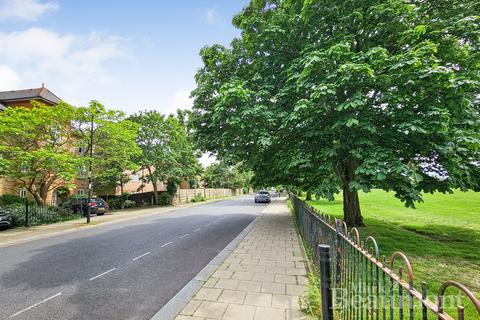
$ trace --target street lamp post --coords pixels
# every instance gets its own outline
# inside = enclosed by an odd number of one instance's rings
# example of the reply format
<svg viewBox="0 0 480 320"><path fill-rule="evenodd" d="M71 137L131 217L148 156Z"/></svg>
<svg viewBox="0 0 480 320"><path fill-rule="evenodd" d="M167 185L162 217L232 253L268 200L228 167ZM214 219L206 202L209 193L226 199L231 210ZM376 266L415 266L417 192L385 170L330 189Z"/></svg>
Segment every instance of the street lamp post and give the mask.
<svg viewBox="0 0 480 320"><path fill-rule="evenodd" d="M88 193L87 214L87 223L90 223L91 215L91 208L90 204L92 195L92 169L93 149L93 133L94 119L94 115L93 112L91 117L90 136L90 158L89 163L88 184Z"/></svg>

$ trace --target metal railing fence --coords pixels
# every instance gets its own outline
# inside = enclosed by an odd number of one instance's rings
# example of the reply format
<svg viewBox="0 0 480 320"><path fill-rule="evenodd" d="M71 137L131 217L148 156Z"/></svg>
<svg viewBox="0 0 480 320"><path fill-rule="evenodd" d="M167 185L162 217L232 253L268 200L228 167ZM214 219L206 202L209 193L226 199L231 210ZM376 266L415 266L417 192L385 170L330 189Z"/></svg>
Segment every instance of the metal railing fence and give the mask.
<svg viewBox="0 0 480 320"><path fill-rule="evenodd" d="M451 320L456 319L480 319L480 303L473 293L463 285L454 281L447 281L440 288L437 294L432 297L428 296L426 283L422 282L420 291L415 288L413 271L411 262L405 254L399 251L394 252L387 261L385 256L380 256L379 247L374 237L369 236L362 240L357 228L348 229L345 222L322 213L307 204L296 196L290 193L289 196L294 208L296 222L303 237L312 250L313 260L316 266L320 268L322 264L330 269L327 273L320 271L321 275L331 273L331 292L332 300L329 307L322 308L322 319L364 320L427 319ZM459 291L458 295L445 296L446 290L451 287L456 287ZM472 303L473 307L469 307L469 318L467 318L462 302ZM325 265L325 245L330 248L328 253L330 263ZM395 273L394 269L399 259L404 265L399 267ZM326 284L330 282L325 279L321 279L321 283ZM456 309L456 314L446 313Z"/></svg>
<svg viewBox="0 0 480 320"><path fill-rule="evenodd" d="M24 203L19 203L3 206L1 210L8 212L12 217L12 225L16 227L27 227L45 224L49 224L73 219L81 217L81 212L74 212L73 208L63 208L53 203L49 203L41 205L26 200Z"/></svg>

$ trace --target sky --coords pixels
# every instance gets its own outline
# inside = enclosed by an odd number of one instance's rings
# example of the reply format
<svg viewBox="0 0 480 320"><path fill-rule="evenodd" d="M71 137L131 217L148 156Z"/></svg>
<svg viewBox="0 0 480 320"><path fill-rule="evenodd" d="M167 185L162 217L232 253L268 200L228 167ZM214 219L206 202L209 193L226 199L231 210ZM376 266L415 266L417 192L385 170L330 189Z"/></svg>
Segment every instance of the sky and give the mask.
<svg viewBox="0 0 480 320"><path fill-rule="evenodd" d="M40 87L42 83L63 100L75 105L86 105L91 100L98 100L108 108L122 110L129 114L148 109L154 109L164 113L171 113L180 108L190 108L192 103L189 96L195 85L194 75L201 66L199 52L202 47L216 43L228 45L240 32L231 25L232 17L248 4L249 0L193 0L173 1L159 0L155 1L83 0L0 0L0 91Z"/></svg>

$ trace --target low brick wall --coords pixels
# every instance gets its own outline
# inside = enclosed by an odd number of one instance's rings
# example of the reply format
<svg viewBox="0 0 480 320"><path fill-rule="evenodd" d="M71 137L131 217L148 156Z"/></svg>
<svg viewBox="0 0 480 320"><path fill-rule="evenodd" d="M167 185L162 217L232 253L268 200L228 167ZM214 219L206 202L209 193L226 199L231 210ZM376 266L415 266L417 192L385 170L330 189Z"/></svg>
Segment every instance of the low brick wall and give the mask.
<svg viewBox="0 0 480 320"><path fill-rule="evenodd" d="M208 199L212 199L225 197L239 195L243 194L243 189L224 189L202 188L196 189L178 189L175 195L172 200L172 205L177 205L191 202L192 198L199 194L203 196L204 198Z"/></svg>

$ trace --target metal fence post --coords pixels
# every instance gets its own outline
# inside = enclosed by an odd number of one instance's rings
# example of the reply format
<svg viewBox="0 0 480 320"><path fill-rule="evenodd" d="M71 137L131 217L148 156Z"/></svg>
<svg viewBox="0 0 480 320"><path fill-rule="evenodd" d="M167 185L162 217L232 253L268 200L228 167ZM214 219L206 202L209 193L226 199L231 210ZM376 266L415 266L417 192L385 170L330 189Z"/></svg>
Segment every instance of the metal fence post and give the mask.
<svg viewBox="0 0 480 320"><path fill-rule="evenodd" d="M341 243L342 245L341 230L341 224L340 220L336 220L335 226L336 236L335 241L336 253L335 258L336 256L336 261L335 280L335 284L337 288L341 288L342 263L342 254L343 256L342 248Z"/></svg>
<svg viewBox="0 0 480 320"><path fill-rule="evenodd" d="M331 271L330 256L330 245L318 245L319 258L320 266L320 275L322 306L322 320L333 320L333 310L332 287Z"/></svg>
<svg viewBox="0 0 480 320"><path fill-rule="evenodd" d="M28 200L26 200L25 203L25 227L28 227L29 225L29 207Z"/></svg>

